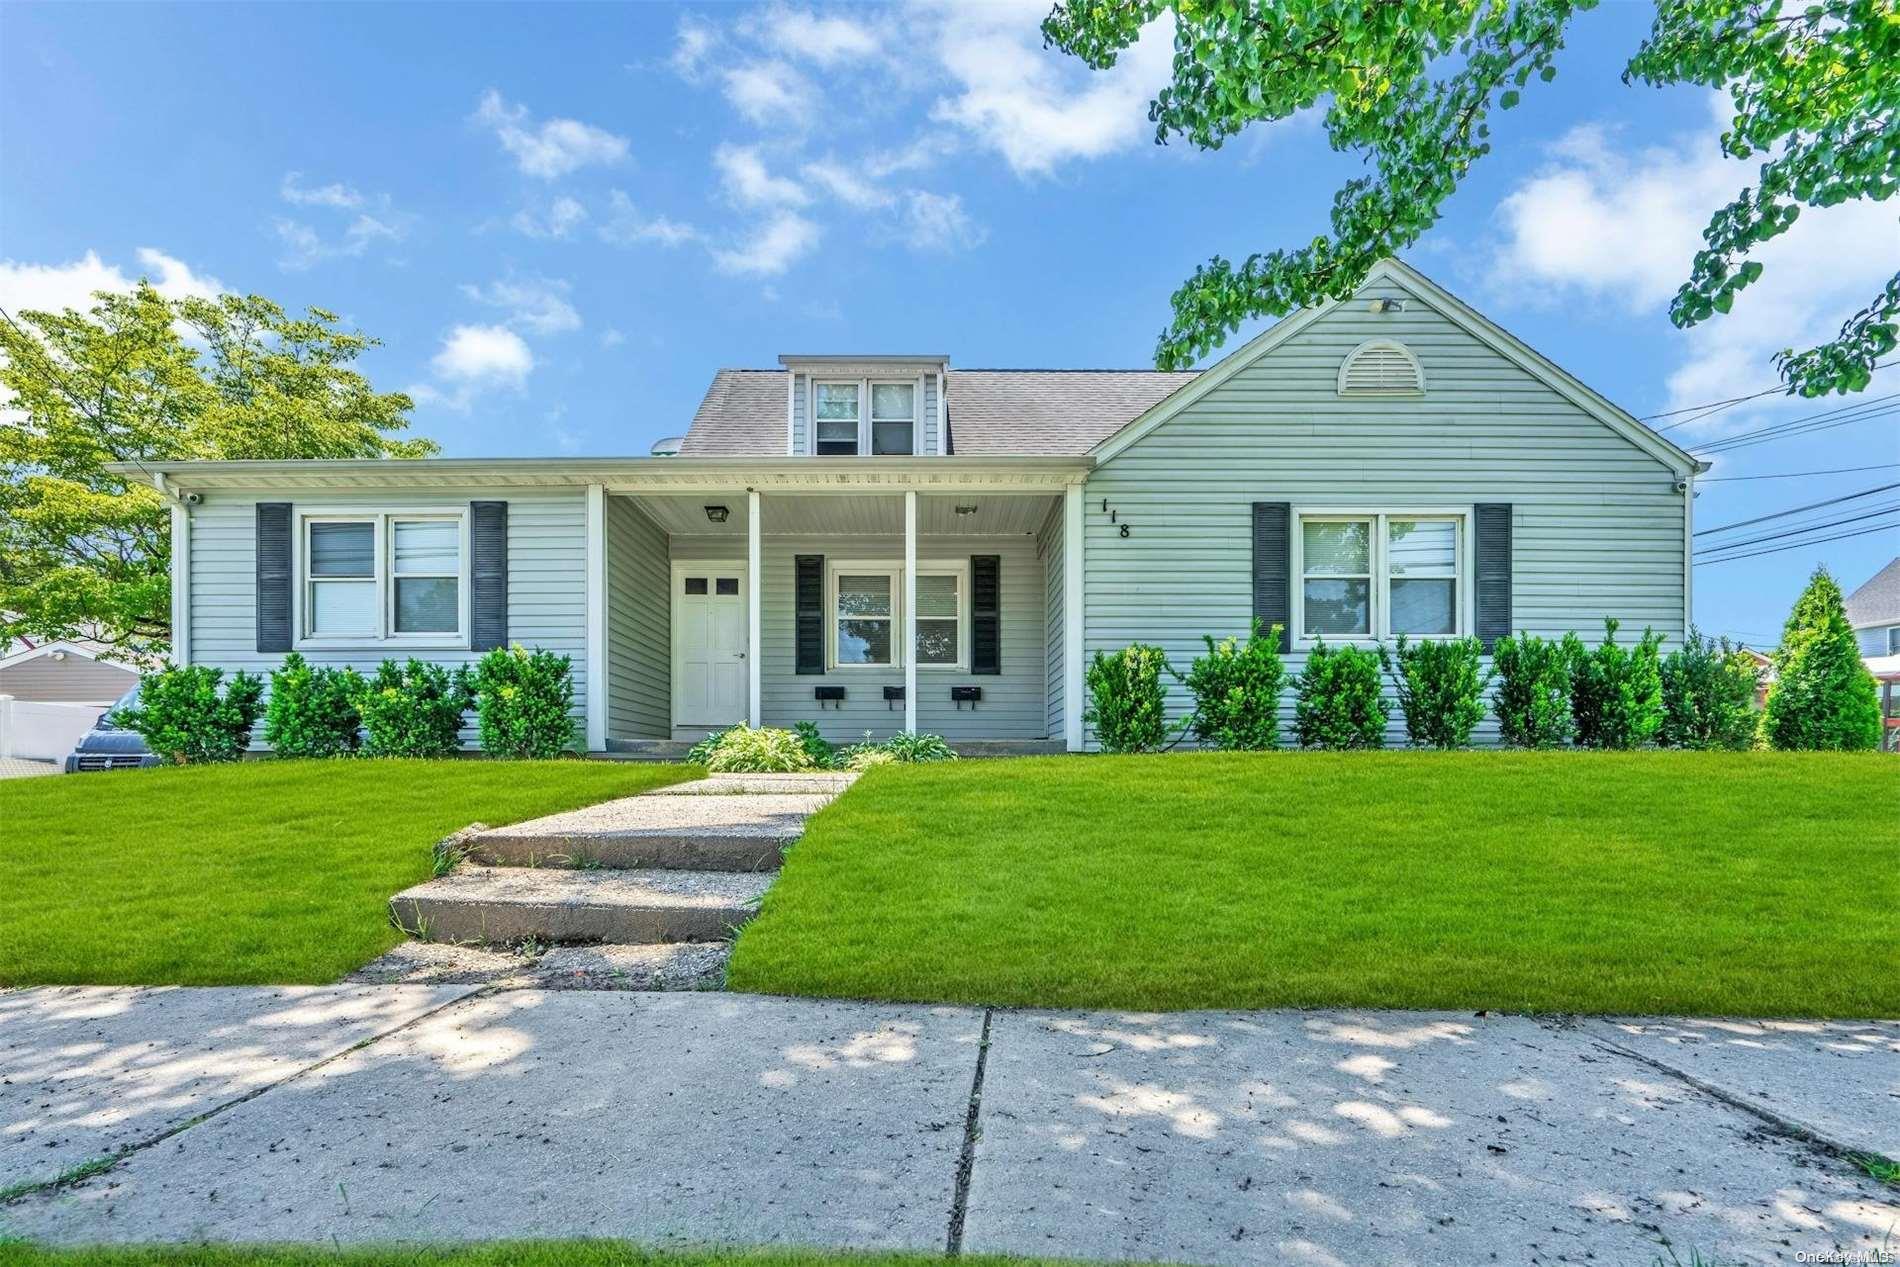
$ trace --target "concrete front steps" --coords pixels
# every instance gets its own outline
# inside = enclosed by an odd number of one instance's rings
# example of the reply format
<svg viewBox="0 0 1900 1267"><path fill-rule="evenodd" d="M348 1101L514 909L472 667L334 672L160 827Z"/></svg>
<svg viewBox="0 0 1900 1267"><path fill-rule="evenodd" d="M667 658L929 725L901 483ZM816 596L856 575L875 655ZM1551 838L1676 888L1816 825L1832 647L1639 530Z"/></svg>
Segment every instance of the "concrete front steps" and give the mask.
<svg viewBox="0 0 1900 1267"><path fill-rule="evenodd" d="M595 944L605 947L659 946L670 943L725 943L751 918L775 875L785 848L801 836L805 820L850 785L854 775L721 775L514 825L470 832L456 842L465 859L455 870L394 895L389 906L395 925L423 941L459 946Z"/></svg>

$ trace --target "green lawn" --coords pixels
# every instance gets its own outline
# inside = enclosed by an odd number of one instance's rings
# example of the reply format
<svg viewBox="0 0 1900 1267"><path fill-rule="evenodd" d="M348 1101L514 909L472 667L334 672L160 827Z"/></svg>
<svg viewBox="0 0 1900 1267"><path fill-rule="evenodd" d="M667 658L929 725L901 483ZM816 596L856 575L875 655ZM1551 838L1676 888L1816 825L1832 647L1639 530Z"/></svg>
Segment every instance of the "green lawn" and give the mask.
<svg viewBox="0 0 1900 1267"><path fill-rule="evenodd" d="M1036 759L877 769L811 822L757 920L742 933L728 974L731 988L776 993L1020 1005L1164 1009L1283 1006L1370 1006L1582 1012L1895 1016L1900 1004L1900 761L1878 754L1275 753Z"/></svg>
<svg viewBox="0 0 1900 1267"><path fill-rule="evenodd" d="M334 981L400 941L387 919L387 898L430 875L432 843L475 820L498 825L635 793L700 773L690 767L577 761L530 762L361 760L325 762L248 762L237 765L102 773L0 782L0 986L57 983L136 984L322 983Z"/></svg>
<svg viewBox="0 0 1900 1267"><path fill-rule="evenodd" d="M316 1248L117 1247L60 1251L40 1250L0 1241L0 1259L13 1267L718 1267L725 1264L753 1267L940 1267L953 1261L973 1267L1028 1267L1057 1260L988 1256L950 1258L935 1254L862 1254L803 1250L649 1249L614 1241L517 1242L449 1248L398 1247L339 1250Z"/></svg>

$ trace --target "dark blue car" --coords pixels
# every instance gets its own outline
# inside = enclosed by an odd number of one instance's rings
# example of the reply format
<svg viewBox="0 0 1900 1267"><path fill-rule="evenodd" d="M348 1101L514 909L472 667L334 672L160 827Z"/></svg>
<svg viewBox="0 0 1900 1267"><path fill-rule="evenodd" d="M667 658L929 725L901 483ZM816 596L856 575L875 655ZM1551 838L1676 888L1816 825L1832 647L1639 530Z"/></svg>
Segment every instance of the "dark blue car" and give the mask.
<svg viewBox="0 0 1900 1267"><path fill-rule="evenodd" d="M150 752L141 735L114 725L111 719L118 710L136 705L139 691L136 685L103 714L92 730L80 739L74 751L65 758L64 769L67 774L90 771L155 766L161 763L159 757Z"/></svg>

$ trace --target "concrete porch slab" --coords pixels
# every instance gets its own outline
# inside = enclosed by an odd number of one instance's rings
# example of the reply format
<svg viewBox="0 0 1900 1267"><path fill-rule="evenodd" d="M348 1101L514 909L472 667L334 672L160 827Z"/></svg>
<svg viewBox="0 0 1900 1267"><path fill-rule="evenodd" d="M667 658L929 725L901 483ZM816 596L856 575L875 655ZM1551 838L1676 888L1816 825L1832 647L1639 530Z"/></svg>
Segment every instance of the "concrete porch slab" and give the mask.
<svg viewBox="0 0 1900 1267"><path fill-rule="evenodd" d="M343 987L189 988L48 987L0 993L0 1191L19 1184L44 1182L81 1163L112 1155L347 1050L356 1043L388 1032L471 992L466 987Z"/></svg>
<svg viewBox="0 0 1900 1267"><path fill-rule="evenodd" d="M1147 1016L998 1013L994 1020L964 1240L968 1251L1230 1264L1566 1262L1649 1263L1666 1258L1665 1237L1683 1261L1787 1263L1797 1251L1872 1251L1900 1221L1900 1195L1665 1074L1600 1048L1590 1033L1523 1019L1450 1014L1254 1013Z"/></svg>
<svg viewBox="0 0 1900 1267"><path fill-rule="evenodd" d="M1634 1018L1582 1020L1581 1026L1614 1045L1664 1065L1704 1085L1822 1137L1852 1148L1900 1160L1900 1021L1848 1021Z"/></svg>
<svg viewBox="0 0 1900 1267"><path fill-rule="evenodd" d="M128 1159L112 1172L59 1194L35 1196L0 1210L13 1233L61 1243L194 1240L344 1243L582 1236L631 1238L646 1243L794 1244L881 1249L942 1249L982 1019L971 1010L691 994L514 991L468 1001Z"/></svg>

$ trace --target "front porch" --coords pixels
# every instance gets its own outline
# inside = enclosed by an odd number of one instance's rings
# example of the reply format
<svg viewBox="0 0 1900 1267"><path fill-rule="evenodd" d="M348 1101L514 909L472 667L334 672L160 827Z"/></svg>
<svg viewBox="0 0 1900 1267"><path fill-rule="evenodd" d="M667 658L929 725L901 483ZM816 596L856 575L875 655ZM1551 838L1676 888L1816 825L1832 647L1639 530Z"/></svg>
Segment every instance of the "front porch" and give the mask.
<svg viewBox="0 0 1900 1267"><path fill-rule="evenodd" d="M589 488L588 750L597 755L630 759L673 757L710 732L739 723L777 727L813 722L835 744L908 731L939 734L974 756L1079 749L1081 725L1068 703L1080 699L1079 616L1064 599L1078 588L1079 552L1065 550L1069 517L1080 510L1081 472L1025 473L1020 469L952 483L935 474L927 487L907 486L900 475L807 478L790 487L643 485Z"/></svg>

